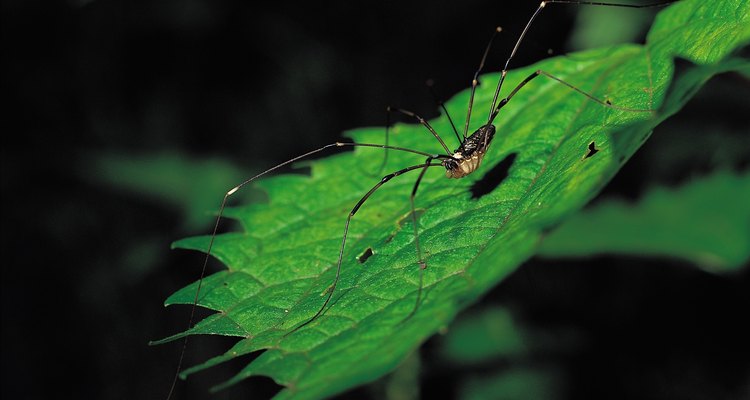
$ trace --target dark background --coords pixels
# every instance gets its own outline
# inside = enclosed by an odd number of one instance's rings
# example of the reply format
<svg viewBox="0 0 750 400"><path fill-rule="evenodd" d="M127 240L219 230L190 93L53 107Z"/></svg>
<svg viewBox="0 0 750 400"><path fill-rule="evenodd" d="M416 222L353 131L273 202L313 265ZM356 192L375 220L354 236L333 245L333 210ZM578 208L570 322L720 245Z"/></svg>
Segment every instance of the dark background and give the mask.
<svg viewBox="0 0 750 400"><path fill-rule="evenodd" d="M185 210L192 195L210 199L203 211L216 207L224 192L243 176L339 138L343 130L384 123L386 105L402 106L430 117L438 114L423 81L434 78L437 91L446 98L468 86L490 33L497 24L504 28L487 66L497 71L536 4L532 2L464 1L447 6L425 1L250 4L242 1L3 1L0 17L4 140L2 147L2 398L164 398L181 348L178 343L149 348L147 342L184 329L189 310L161 308L165 297L198 277L201 256L169 250L170 241L208 232L211 218L190 219ZM608 257L584 262L555 263L532 260L476 306L513 305L529 326L540 328L575 325L592 338L578 353L540 356L566 371L567 382L559 397L730 398L750 392L746 319L749 286L746 272L727 276L710 275L676 261ZM735 145L747 133L748 83L735 74L716 78L680 115L662 127L604 193L635 198L647 187L659 184L675 185L718 168L747 169L746 153ZM548 48L559 54L572 50L568 40L579 6L556 6L543 12L513 65L521 66L546 57ZM486 365L465 369L441 364L432 351L439 345L432 341L424 348L421 388L423 397L455 396L461 378L508 365ZM208 398L208 388L237 372L240 362L199 374L179 386L178 398ZM170 174L150 166L170 158L200 170L221 163L231 166L231 176L216 176L219 186L184 171ZM278 388L268 379L258 378L218 394L213 398L268 397ZM217 338L196 338L188 348L188 366L224 350L233 342ZM352 398L379 397L378 384L349 393Z"/></svg>

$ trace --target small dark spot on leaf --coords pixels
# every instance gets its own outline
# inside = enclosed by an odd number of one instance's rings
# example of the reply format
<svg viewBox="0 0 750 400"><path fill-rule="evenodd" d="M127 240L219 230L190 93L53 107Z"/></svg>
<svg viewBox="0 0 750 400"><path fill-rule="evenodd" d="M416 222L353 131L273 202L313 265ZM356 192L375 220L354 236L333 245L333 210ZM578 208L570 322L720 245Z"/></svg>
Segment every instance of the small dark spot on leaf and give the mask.
<svg viewBox="0 0 750 400"><path fill-rule="evenodd" d="M410 212L400 217L397 221L398 229L392 233L385 239L385 243L390 243L397 233L399 231L403 228L404 224L409 223L413 220ZM414 212L415 216L417 220L425 213L425 209L421 208L417 208Z"/></svg>
<svg viewBox="0 0 750 400"><path fill-rule="evenodd" d="M412 221L411 213L407 213L398 220L398 223L399 227L403 227L404 224ZM422 208L416 208L414 212L415 216L418 221L422 214L426 211Z"/></svg>
<svg viewBox="0 0 750 400"><path fill-rule="evenodd" d="M586 154L584 155L584 159L590 158L598 152L599 152L599 149L596 148L596 145L594 141L592 141L588 146L588 150Z"/></svg>
<svg viewBox="0 0 750 400"><path fill-rule="evenodd" d="M494 167L489 171L479 180L474 183L471 188L472 198L477 199L492 192L496 188L508 177L509 171L517 156L517 153L512 153L508 155Z"/></svg>
<svg viewBox="0 0 750 400"><path fill-rule="evenodd" d="M357 261L358 259L359 263L364 264L369 258L369 257L373 255L373 251L371 247L368 247L361 255L357 257Z"/></svg>

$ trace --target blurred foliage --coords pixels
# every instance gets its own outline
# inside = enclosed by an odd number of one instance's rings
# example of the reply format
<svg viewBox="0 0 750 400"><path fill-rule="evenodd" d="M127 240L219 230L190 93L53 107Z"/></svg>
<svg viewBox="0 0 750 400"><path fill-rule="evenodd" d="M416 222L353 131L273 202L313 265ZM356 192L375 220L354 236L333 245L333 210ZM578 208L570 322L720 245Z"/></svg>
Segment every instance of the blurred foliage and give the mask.
<svg viewBox="0 0 750 400"><path fill-rule="evenodd" d="M548 356L552 354L561 355L573 353L579 349L582 341L581 333L569 328L549 328L541 329L516 320L515 313L506 308L493 306L480 308L462 315L451 326L447 334L437 340L440 362L468 371L468 373L458 373L459 387L459 399L494 399L501 393L503 398L518 399L532 398L537 399L550 399L563 398L563 377L554 364L538 357L543 353Z"/></svg>
<svg viewBox="0 0 750 400"><path fill-rule="evenodd" d="M407 313L416 288L405 287L404 282L416 283L406 267L411 264L410 229L392 226L405 212L407 185L389 185L379 192L378 212L361 212L356 220L366 222L350 231L350 246L336 296L329 310L313 323L297 332L292 327L306 321L321 304L320 294L333 277L338 236L336 230L347 210L367 188L360 166L377 165L376 158L360 150L314 163L311 178L284 176L264 181L260 184L269 194L270 204L226 210L229 217L240 219L248 233L218 236L214 255L229 266L229 271L206 278L199 305L218 311L186 333L206 333L245 337L229 351L186 373L191 373L253 351L268 349L228 383L256 374L268 375L288 387L279 397L313 398L330 395L383 374L428 336L449 322L460 308L504 277L532 252L540 230L552 224L593 196L648 135L647 131L665 117L679 109L711 75L747 64L735 61L722 64L720 60L749 39L744 22L733 18L747 18L747 10L738 13L727 3L723 9L709 9L697 2L683 2L662 16L651 33L648 52L649 68L640 64L642 54L632 47L586 52L571 59L553 59L507 75L510 87L536 68L544 68L565 79L574 73L576 86L603 88L619 106L638 107L643 101L660 103L670 77L671 56L680 55L707 66L679 76L659 118L626 127L637 119L634 113L612 113L602 122L600 105L581 107L580 100L553 82L537 88L535 95L544 98L545 105L535 104L533 110L546 116L541 122L535 115L508 111L497 127L508 134L488 155L491 165L516 150L522 155L505 183L471 209L455 204L459 193L467 194L472 177L450 187L442 180L425 177L419 202L426 211L420 218L422 236L430 245L426 282L427 292L417 314L402 324L395 323ZM424 141L417 127L400 126L394 130L394 142L408 148ZM191 285L169 298L167 304L191 304L197 286ZM364 271L352 260L367 246L375 250ZM594 141L605 150L589 160L578 144ZM534 382L540 378L533 374L495 383L514 390L518 381ZM519 110L534 99L529 90L519 92L513 103ZM358 130L356 140L377 141L381 130ZM202 250L208 241L206 237L179 242L179 246ZM480 104L491 96L492 77L488 77L476 100ZM502 223L486 238L476 232L492 221ZM457 109L466 102L466 91L447 104L449 109ZM570 121L572 113L579 116L563 131L553 121ZM405 155L392 156L393 167L405 165ZM646 86L632 71L649 72ZM448 123L442 118L432 124L444 132ZM485 205L496 212L507 213L505 218L483 211ZM583 73L581 61L586 59L592 69ZM468 226L449 233L438 228ZM451 215L458 211L463 222L458 225ZM587 73L597 81L585 84L583 76ZM691 24L689 18L702 18L702 25ZM457 242L472 246L451 250ZM540 168L531 161L547 159ZM463 270L460 260L473 260ZM563 103L556 104L551 100L566 97ZM611 139L603 134L618 131ZM258 256L277 253L272 259ZM545 188L538 193L533 189L540 185Z"/></svg>
<svg viewBox="0 0 750 400"><path fill-rule="evenodd" d="M376 393L374 398L380 398L390 400L406 400L420 398L419 384L421 369L421 361L419 357L419 353L415 352L408 356L398 367L395 371L383 379L383 389L380 393ZM372 385L377 387L380 385Z"/></svg>
<svg viewBox="0 0 750 400"><path fill-rule="evenodd" d="M165 205L174 210L179 210L184 223L183 230L196 231L208 229L211 222L206 216L220 204L223 194L245 178L249 173L221 159L194 159L178 152L167 152L158 154L146 155L106 154L89 155L78 172L81 179L91 181L95 184L112 187ZM252 191L245 191L237 196L244 201L263 199L265 195Z"/></svg>
<svg viewBox="0 0 750 400"><path fill-rule="evenodd" d="M490 400L499 398L511 400L535 399L542 400L551 400L563 398L563 389L558 373L537 368L532 369L522 368L516 368L508 371L478 376L462 382L458 397L463 400Z"/></svg>
<svg viewBox="0 0 750 400"><path fill-rule="evenodd" d="M576 23L567 43L571 49L576 50L599 47L621 43L636 41L646 32L653 15L659 8L632 9L613 7L582 7L576 11ZM628 0L619 3L634 4L640 4L636 1Z"/></svg>
<svg viewBox="0 0 750 400"><path fill-rule="evenodd" d="M485 310L477 315L468 315L463 317L451 326L450 332L441 341L441 347L442 355L451 362L464 364L471 363L479 363L502 357L515 357L524 354L528 351L528 345L525 341L529 339L527 334L516 326L510 311L498 308Z"/></svg>
<svg viewBox="0 0 750 400"><path fill-rule="evenodd" d="M645 256L665 256L682 258L712 272L729 272L748 265L750 256L750 174L737 175L726 171L718 171L711 175L695 180L675 189L656 187L648 192L633 205L620 200L604 201L572 217L546 237L540 249L540 255L547 257L577 257L601 254L621 254Z"/></svg>

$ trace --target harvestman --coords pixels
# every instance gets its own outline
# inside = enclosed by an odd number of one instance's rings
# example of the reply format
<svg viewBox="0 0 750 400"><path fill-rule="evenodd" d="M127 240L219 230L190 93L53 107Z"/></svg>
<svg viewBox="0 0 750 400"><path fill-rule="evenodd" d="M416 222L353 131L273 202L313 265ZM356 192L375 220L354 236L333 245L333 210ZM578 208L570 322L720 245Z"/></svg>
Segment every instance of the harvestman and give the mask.
<svg viewBox="0 0 750 400"><path fill-rule="evenodd" d="M615 106L608 101L603 101L549 73L542 70L535 71L518 84L506 97L500 98L500 93L510 63L533 22L546 5L551 3L636 8L662 7L678 0L641 5L567 0L548 0L541 2L524 27L502 69L500 78L496 87L486 123L467 136L473 107L474 97L479 78L495 36L501 29L497 28L485 49L478 68L473 76L468 108L462 135L453 127L460 144L456 151L451 151L440 136L426 120L413 112L402 109L388 107L388 116L393 111L415 119L429 131L445 150L445 154L432 154L412 149L388 145L388 129L386 125L386 144L350 143L338 142L329 144L286 161L262 172L244 181L227 192L222 200L206 253L187 329L191 329L202 283L217 232L228 198L246 185L280 168L333 147L370 147L384 149L386 153L390 150L412 153L426 157L423 163L406 167L383 176L354 206L347 217L337 260L335 278L328 288L325 300L318 311L309 319L289 332L294 332L317 319L326 309L332 297L339 280L344 252L350 221L361 207L377 189L394 177L416 170L420 171L410 195L411 215L420 274L416 303L406 319L410 317L417 311L421 298L423 287L423 272L427 265L422 256L414 206L414 199L420 184L428 168L433 167L445 167L447 178L463 178L478 169L496 132L493 123L499 112L522 88L538 76L544 76L557 82L603 106L623 111L638 112L651 112L651 109L635 109ZM170 398L180 372L188 338L185 336L176 374L168 396Z"/></svg>

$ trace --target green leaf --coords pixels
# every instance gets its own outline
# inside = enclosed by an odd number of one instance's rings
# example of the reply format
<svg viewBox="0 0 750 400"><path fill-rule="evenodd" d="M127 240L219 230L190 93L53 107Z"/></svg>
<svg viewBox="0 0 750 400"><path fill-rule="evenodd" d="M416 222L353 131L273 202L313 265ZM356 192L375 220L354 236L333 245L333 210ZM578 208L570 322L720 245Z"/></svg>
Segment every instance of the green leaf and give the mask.
<svg viewBox="0 0 750 400"><path fill-rule="evenodd" d="M489 374L485 376L472 378L462 383L459 389L459 398L465 400L488 400L500 398L511 400L518 399L529 399L548 400L564 398L563 371L553 370L547 370L539 368L525 368L521 367L507 371Z"/></svg>
<svg viewBox="0 0 750 400"><path fill-rule="evenodd" d="M449 333L440 341L442 357L450 361L450 364L468 364L485 362L496 358L507 357L516 357L526 353L529 347L528 334L516 324L510 311L502 308L489 308L468 317L464 315L452 325Z"/></svg>
<svg viewBox="0 0 750 400"><path fill-rule="evenodd" d="M322 305L325 291L333 281L344 222L353 205L379 180L373 175L383 159L382 149L363 148L310 163L311 175L282 175L256 183L268 193L269 202L228 209L226 215L239 221L245 230L217 236L213 254L228 268L204 280L198 305L218 312L188 331L163 340L172 340L187 334L221 334L242 338L230 351L186 372L191 373L244 354L266 350L224 385L232 384L253 375L267 375L286 387L276 398L319 398L333 395L386 374L429 337L447 326L461 309L465 308L535 253L543 231L586 204L648 137L654 126L678 110L712 74L747 66L746 60L728 60L728 55L750 38L747 2L731 1L707 5L700 1L683 1L659 14L646 46L623 45L554 58L508 73L504 88L506 94L538 67L598 97L621 107L658 110L653 112L633 112L604 107L552 80L540 76L520 91L495 120L498 132L480 170L465 179L448 180L438 167L427 172L416 196L420 239L427 263L422 301L412 318L405 319L414 308L420 279L410 215L409 196L418 172L407 173L388 182L372 196L353 218L344 255L341 276L329 308L319 318L295 332L293 328L310 319ZM394 129L390 144L440 153L441 147L422 126L399 124ZM506 179L491 193L473 200L469 188L510 154L517 155ZM490 103L499 74L487 74L477 92L472 129L478 128ZM424 162L422 157L391 150L386 168L389 172ZM356 142L377 143L383 141L383 128L367 128L348 133ZM698 64L672 84L673 60L677 54ZM171 295L166 304L192 304L197 282ZM461 92L446 104L453 116L465 114L469 93ZM176 247L203 250L207 247L208 236L177 241ZM430 123L449 141L451 134L447 118L438 118ZM374 253L363 264L356 261L368 248ZM585 158L592 141L600 152Z"/></svg>
<svg viewBox="0 0 750 400"><path fill-rule="evenodd" d="M568 41L570 47L576 50L598 47L633 41L646 31L653 16L647 9L625 9L617 7L579 7L576 11L576 21ZM639 4L636 0L627 0L620 3Z"/></svg>
<svg viewBox="0 0 750 400"><path fill-rule="evenodd" d="M450 330L436 341L441 364L461 367L468 366L471 370L496 369L500 365L500 369L507 371L522 365L533 365L538 361L537 357L541 354L548 356L552 354L572 354L580 351L584 337L583 333L572 327L542 327L531 325L525 322L523 316L519 318L511 309L500 307L485 307L462 314L452 323Z"/></svg>
<svg viewBox="0 0 750 400"><path fill-rule="evenodd" d="M547 359L551 354L566 356L572 354L579 353L583 337L582 333L570 327L541 327L525 324L523 318L517 318L511 310L501 307L485 307L462 314L452 324L449 332L437 341L439 358L437 364L457 367L466 372L457 377L459 397L463 399L508 398L533 399L560 398L563 380L562 371Z"/></svg>
<svg viewBox="0 0 750 400"><path fill-rule="evenodd" d="M708 271L723 272L735 270L747 264L750 259L750 209L747 205L750 201L750 174L738 175L727 172L719 172L707 177L695 180L677 189L654 188L635 204L628 204L621 200L610 200L599 204L572 217L547 237L540 248L540 255L548 257L564 257L589 256L605 253L678 257L692 262Z"/></svg>
<svg viewBox="0 0 750 400"><path fill-rule="evenodd" d="M179 208L184 215L184 229L204 229L211 223L206 218L208 211L215 207L215 195L241 180L244 176L238 168L225 161L213 159L199 160L191 159L179 153L167 152L136 157L129 155L108 153L84 156L83 168L79 168L81 177L99 184L103 184L169 204L171 208Z"/></svg>

